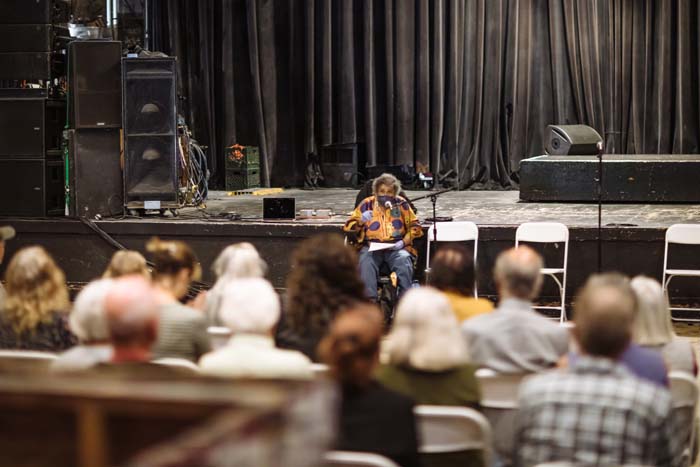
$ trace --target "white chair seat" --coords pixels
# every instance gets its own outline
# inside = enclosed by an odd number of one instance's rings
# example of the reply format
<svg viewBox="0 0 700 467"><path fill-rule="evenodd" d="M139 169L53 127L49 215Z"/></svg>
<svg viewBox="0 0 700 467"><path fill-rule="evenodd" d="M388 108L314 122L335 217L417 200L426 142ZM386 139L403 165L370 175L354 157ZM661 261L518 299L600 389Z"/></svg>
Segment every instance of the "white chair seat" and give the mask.
<svg viewBox="0 0 700 467"><path fill-rule="evenodd" d="M323 465L325 467L400 467L391 460L378 454L363 452L335 451L331 451L325 454Z"/></svg>
<svg viewBox="0 0 700 467"><path fill-rule="evenodd" d="M682 276L700 277L700 270L680 269L667 269L666 272L667 275Z"/></svg>
<svg viewBox="0 0 700 467"><path fill-rule="evenodd" d="M562 268L542 268L541 271L542 274L563 274L566 270Z"/></svg>

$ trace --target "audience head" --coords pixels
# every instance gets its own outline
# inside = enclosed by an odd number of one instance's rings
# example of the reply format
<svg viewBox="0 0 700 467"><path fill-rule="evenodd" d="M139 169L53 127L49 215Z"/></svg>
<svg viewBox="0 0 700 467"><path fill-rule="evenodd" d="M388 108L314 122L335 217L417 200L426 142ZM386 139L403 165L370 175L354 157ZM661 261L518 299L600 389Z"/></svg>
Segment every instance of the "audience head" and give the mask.
<svg viewBox="0 0 700 467"><path fill-rule="evenodd" d="M462 245L455 243L444 245L438 250L430 264L431 268L429 277L431 285L439 290L456 293L465 296L469 296L473 294L473 286L475 278L475 267L472 253Z"/></svg>
<svg viewBox="0 0 700 467"><path fill-rule="evenodd" d="M264 277L267 271L267 265L262 259L253 245L247 242L243 242L227 246L219 255L213 264L212 268L214 273L217 278L221 278L225 277L234 279L241 278L245 278Z"/></svg>
<svg viewBox="0 0 700 467"><path fill-rule="evenodd" d="M110 340L114 348L114 360L124 360L128 359L141 360L148 360L150 356L150 349L157 339L158 316L158 302L153 288L147 280L141 276L127 276L114 280L105 297L105 309ZM122 357L127 354L131 357Z"/></svg>
<svg viewBox="0 0 700 467"><path fill-rule="evenodd" d="M140 252L129 250L121 250L114 253L102 278L116 278L131 275L141 275L146 278L150 278L150 272L148 268L146 260Z"/></svg>
<svg viewBox="0 0 700 467"><path fill-rule="evenodd" d="M543 262L541 256L528 246L520 246L516 248L512 248L500 254L497 259L494 268L494 277L498 290L500 298L514 298L531 301L539 295L542 283L542 279L540 271L543 266Z"/></svg>
<svg viewBox="0 0 700 467"><path fill-rule="evenodd" d="M178 299L183 298L187 293L192 280L199 280L201 273L201 267L192 249L185 243L181 241L164 241L155 237L147 243L146 248L154 265L153 270L153 281L158 287L171 293Z"/></svg>
<svg viewBox="0 0 700 467"><path fill-rule="evenodd" d="M66 286L64 274L44 248L37 246L20 249L11 260L5 274L7 295L4 304L4 314L18 334L35 329L39 323L49 321L53 312L66 312L69 307L68 291Z"/></svg>
<svg viewBox="0 0 700 467"><path fill-rule="evenodd" d="M376 305L364 303L358 303L350 308L343 310L336 318L331 325L328 332L319 345L318 351L321 359L329 366L331 375L342 384L360 387L365 387L372 379L373 373L378 363L380 343L383 329L383 321L380 311Z"/></svg>
<svg viewBox="0 0 700 467"><path fill-rule="evenodd" d="M287 278L287 305L286 309L291 328L298 333L323 334L339 309L364 298L364 286L359 276L356 252L345 245L342 237L337 234L321 234L302 241L291 257L292 268Z"/></svg>
<svg viewBox="0 0 700 467"><path fill-rule="evenodd" d="M393 175L388 173L385 173L376 178L375 178L372 184L372 191L374 195L385 195L394 196L398 195L401 190L401 184L399 180Z"/></svg>
<svg viewBox="0 0 700 467"><path fill-rule="evenodd" d="M223 291L221 302L221 307L218 312L224 325L234 333L271 334L279 319L280 313L280 306L279 297L269 282L260 278L243 278L233 280L227 283Z"/></svg>
<svg viewBox="0 0 700 467"><path fill-rule="evenodd" d="M15 237L15 230L10 226L0 226L0 265L3 261L5 250L5 242Z"/></svg>
<svg viewBox="0 0 700 467"><path fill-rule="evenodd" d="M630 283L637 300L637 309L633 325L633 339L637 344L653 346L662 345L672 341L675 337L671 319L668 299L664 292L660 283L654 279L642 276L636 276Z"/></svg>
<svg viewBox="0 0 700 467"><path fill-rule="evenodd" d="M107 294L113 285L113 280L109 279L103 279L92 282L84 287L77 296L69 317L69 325L70 329L78 338L84 344L88 344L105 342L109 340L109 332L107 328L107 324L105 308L105 301Z"/></svg>
<svg viewBox="0 0 700 467"><path fill-rule="evenodd" d="M456 367L468 361L467 348L459 326L447 298L436 289L429 287L420 287L408 291L399 302L392 328L386 343L386 351L390 364L405 366L427 371L440 371Z"/></svg>
<svg viewBox="0 0 700 467"><path fill-rule="evenodd" d="M636 298L627 278L617 273L606 273L590 277L580 292L574 306L574 321L577 326L572 330L582 352L594 356L616 359L622 354L629 344L631 339L632 327L636 309Z"/></svg>

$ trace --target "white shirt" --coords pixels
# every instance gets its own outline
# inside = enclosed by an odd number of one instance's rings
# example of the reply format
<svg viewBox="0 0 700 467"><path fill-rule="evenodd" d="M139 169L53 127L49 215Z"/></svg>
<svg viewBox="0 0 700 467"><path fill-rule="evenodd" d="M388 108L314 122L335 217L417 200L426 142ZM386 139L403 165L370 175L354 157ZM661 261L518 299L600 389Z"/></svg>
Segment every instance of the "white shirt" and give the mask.
<svg viewBox="0 0 700 467"><path fill-rule="evenodd" d="M279 349L275 347L273 339L269 336L252 334L235 334L224 347L204 355L199 362L202 373L216 376L231 377L309 379L313 377L310 360L298 351Z"/></svg>

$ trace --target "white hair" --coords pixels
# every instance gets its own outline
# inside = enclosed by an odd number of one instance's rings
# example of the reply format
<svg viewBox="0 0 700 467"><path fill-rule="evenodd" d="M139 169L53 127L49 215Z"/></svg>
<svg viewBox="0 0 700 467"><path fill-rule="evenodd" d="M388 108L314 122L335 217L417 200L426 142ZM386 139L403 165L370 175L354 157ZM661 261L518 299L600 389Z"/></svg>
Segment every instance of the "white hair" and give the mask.
<svg viewBox="0 0 700 467"><path fill-rule="evenodd" d="M636 276L630 283L637 299L637 307L635 319L633 325L633 339L636 344L652 346L663 345L672 341L675 337L672 325L668 300L663 291L661 284L654 279L642 276Z"/></svg>
<svg viewBox="0 0 700 467"><path fill-rule="evenodd" d="M258 252L252 244L245 242L227 246L219 255L213 264L212 268L217 278L221 278L226 277L230 279L235 278L258 277L264 277L267 270L267 266L264 260L260 257Z"/></svg>
<svg viewBox="0 0 700 467"><path fill-rule="evenodd" d="M222 290L221 302L218 314L223 324L235 333L267 334L277 323L280 316L280 301L278 295L268 281L260 278L237 279L227 282Z"/></svg>
<svg viewBox="0 0 700 467"><path fill-rule="evenodd" d="M456 318L446 297L436 289L431 287L422 287L408 291L404 296L398 306L392 330L387 340L385 349L389 364L406 365L416 369L431 371L441 371L457 367L468 362L468 355L466 343L462 335Z"/></svg>
<svg viewBox="0 0 700 467"><path fill-rule="evenodd" d="M71 312L69 316L69 326L71 331L78 337L81 342L101 341L108 340L109 334L105 312L105 298L113 283L112 279L99 279L85 286L77 296Z"/></svg>

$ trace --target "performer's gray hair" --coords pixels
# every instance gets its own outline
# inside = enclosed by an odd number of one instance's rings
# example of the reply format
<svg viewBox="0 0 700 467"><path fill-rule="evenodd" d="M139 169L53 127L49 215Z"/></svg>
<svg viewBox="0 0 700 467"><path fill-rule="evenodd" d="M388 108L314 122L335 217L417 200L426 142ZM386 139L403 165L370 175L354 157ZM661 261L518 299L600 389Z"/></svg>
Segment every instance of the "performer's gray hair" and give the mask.
<svg viewBox="0 0 700 467"><path fill-rule="evenodd" d="M395 195L398 195L401 190L401 184L399 180L393 175L388 173L384 173L379 176L375 178L372 184L372 190L373 194L377 194L377 190L380 185L384 185L393 189Z"/></svg>

